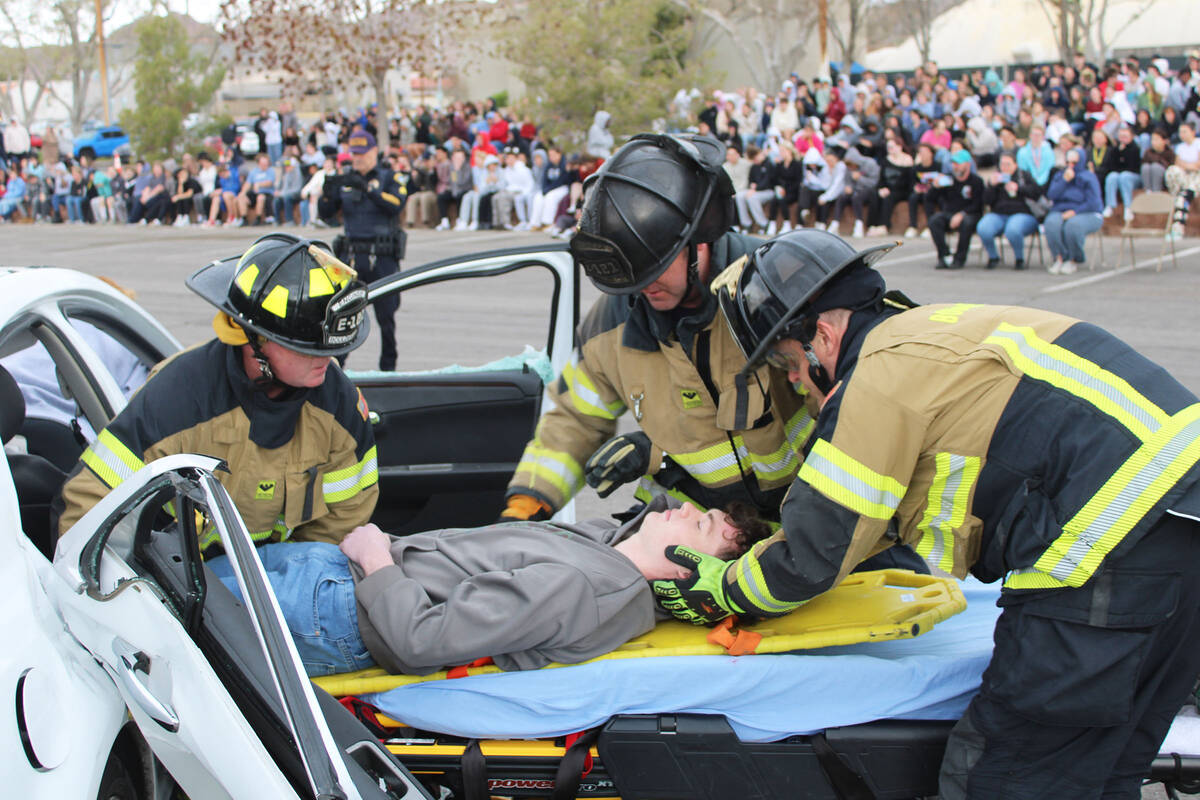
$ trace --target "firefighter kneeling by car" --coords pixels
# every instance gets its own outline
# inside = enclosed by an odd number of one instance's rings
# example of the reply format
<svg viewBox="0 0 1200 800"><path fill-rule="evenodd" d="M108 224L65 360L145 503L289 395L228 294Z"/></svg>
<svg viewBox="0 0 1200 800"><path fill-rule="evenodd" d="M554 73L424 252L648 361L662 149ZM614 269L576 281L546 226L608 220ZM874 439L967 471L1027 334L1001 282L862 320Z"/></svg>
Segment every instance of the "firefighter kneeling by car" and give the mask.
<svg viewBox="0 0 1200 800"><path fill-rule="evenodd" d="M333 360L361 345L368 333L366 287L324 245L277 232L260 238L240 258L213 262L188 278L188 286L219 309L213 324L218 338L178 354L158 365L147 382L83 453L58 502L60 535L123 480L152 460L179 453L198 453L225 460L230 470L218 474L256 543L291 540L338 542L354 528L369 521L378 497L376 449L364 398ZM199 543L208 556L220 551L214 533L206 532Z"/></svg>
<svg viewBox="0 0 1200 800"><path fill-rule="evenodd" d="M1099 327L1042 310L969 304L922 306L903 311L893 305L873 264L891 245L859 253L823 231L803 230L770 241L717 279L716 292L752 369L765 361L825 398L806 459L781 509L782 530L732 563L681 551L670 554L697 567L689 579L655 583L661 602L680 618L703 623L731 614L762 618L784 614L839 583L856 564L889 544L889 521L897 521L900 539L947 573L1003 583L993 656L977 695L952 733L941 769L941 798L1134 798L1200 666L1200 402L1163 370Z"/></svg>

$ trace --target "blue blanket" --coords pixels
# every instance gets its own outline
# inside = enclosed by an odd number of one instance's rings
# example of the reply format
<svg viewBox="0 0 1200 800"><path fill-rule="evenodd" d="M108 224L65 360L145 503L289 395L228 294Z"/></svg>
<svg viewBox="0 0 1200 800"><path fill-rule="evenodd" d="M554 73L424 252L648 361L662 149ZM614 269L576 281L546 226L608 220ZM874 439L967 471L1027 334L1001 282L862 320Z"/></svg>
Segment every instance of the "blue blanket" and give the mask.
<svg viewBox="0 0 1200 800"><path fill-rule="evenodd" d="M488 675L414 684L363 697L389 715L414 727L470 738L537 738L558 736L594 727L616 714L696 713L725 715L742 741L762 742L886 718L925 719L958 719L979 687L981 675L991 657L999 584L985 585L971 579L962 584L969 608L916 639L876 642L782 655L661 657L609 660L570 667Z"/></svg>

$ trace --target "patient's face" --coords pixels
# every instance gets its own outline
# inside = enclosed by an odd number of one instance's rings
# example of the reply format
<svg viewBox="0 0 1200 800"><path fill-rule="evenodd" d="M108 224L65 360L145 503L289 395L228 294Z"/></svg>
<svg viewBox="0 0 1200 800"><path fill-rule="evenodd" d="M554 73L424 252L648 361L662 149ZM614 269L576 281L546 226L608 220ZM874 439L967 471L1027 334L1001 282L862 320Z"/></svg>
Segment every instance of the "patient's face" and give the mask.
<svg viewBox="0 0 1200 800"><path fill-rule="evenodd" d="M724 558L731 554L739 531L731 525L727 514L720 510L701 511L690 503L685 503L681 508L647 514L638 531L638 535L648 538L659 552L668 547L681 545L700 553Z"/></svg>

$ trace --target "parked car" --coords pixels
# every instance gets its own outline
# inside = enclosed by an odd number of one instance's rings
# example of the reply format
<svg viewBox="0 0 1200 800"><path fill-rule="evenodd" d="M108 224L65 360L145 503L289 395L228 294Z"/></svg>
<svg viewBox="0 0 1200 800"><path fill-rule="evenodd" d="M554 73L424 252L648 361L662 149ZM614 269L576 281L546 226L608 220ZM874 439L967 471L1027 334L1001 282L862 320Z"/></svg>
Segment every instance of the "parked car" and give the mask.
<svg viewBox="0 0 1200 800"><path fill-rule="evenodd" d="M120 150L124 154L129 151L130 143L128 135L120 126L103 126L80 134L74 141L73 154L76 159L83 155L91 159L98 157L111 157Z"/></svg>
<svg viewBox="0 0 1200 800"><path fill-rule="evenodd" d="M244 157L252 158L259 153L259 136L253 127L253 121L238 121L236 128L238 137L237 141L237 145Z"/></svg>

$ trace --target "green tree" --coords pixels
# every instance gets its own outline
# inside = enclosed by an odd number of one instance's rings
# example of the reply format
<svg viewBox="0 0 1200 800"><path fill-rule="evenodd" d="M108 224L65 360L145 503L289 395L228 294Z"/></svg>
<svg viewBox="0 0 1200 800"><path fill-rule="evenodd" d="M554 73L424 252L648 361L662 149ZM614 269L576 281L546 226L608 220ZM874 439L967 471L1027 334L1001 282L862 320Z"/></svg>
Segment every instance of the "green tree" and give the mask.
<svg viewBox="0 0 1200 800"><path fill-rule="evenodd" d="M643 0L562 0L554 3L529 3L519 16L505 23L505 54L517 67L516 72L527 88L526 109L541 123L545 132L561 144L577 146L583 142L596 110L606 110L612 115L611 128L619 143L623 137L649 129L666 114L669 103L678 89L708 83L701 59L684 60L692 33L691 17Z"/></svg>
<svg viewBox="0 0 1200 800"><path fill-rule="evenodd" d="M177 18L152 16L144 19L137 25L138 48L134 74L136 107L122 112L121 123L130 136L137 153L144 156L160 157L174 154L185 133L182 122L186 116L208 104L224 77L224 67L212 64L209 58L193 51L186 29Z"/></svg>

